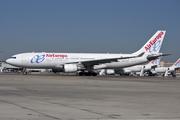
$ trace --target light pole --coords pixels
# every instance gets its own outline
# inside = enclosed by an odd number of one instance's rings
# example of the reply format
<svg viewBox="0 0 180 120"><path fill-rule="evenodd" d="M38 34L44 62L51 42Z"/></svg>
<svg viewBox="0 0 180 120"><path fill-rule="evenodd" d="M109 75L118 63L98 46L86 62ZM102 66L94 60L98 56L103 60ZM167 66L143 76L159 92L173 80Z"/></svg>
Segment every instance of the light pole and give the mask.
<svg viewBox="0 0 180 120"><path fill-rule="evenodd" d="M2 72L2 61L3 51L0 51L1 53L1 74Z"/></svg>

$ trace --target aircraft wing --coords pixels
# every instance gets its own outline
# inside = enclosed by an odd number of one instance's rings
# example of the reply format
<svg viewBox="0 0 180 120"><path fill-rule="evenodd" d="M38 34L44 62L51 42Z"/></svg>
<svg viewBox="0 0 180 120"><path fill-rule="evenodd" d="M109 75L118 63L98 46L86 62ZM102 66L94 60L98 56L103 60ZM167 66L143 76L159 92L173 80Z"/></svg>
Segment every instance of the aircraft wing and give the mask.
<svg viewBox="0 0 180 120"><path fill-rule="evenodd" d="M102 64L105 63L118 62L119 59L126 59L130 58L134 58L137 56L133 56L131 57L122 57L114 58L100 59L91 60L85 61L74 62L66 63L67 64L76 64L83 65L85 67L96 65Z"/></svg>
<svg viewBox="0 0 180 120"><path fill-rule="evenodd" d="M126 59L130 58L134 58L137 56L133 56L131 57L122 57L114 58L102 59L92 60L88 61L84 61L80 62L82 64L86 66L98 65L101 64L105 63L118 62L119 59Z"/></svg>
<svg viewBox="0 0 180 120"><path fill-rule="evenodd" d="M107 58L101 59L91 60L85 61L75 62L65 63L68 64L79 64L84 66L85 68L90 67L94 65L97 65L105 63L118 62L118 60L122 59L126 59L140 57L144 55L144 52L136 56L126 57L121 56L116 58Z"/></svg>
<svg viewBox="0 0 180 120"><path fill-rule="evenodd" d="M118 62L118 60L124 59L135 58L140 57L144 55L144 52L136 56L126 57L111 58L105 59L100 59L88 61L83 61L79 64L82 64L85 68L89 68L90 67L91 69L92 66L101 64L114 62Z"/></svg>
<svg viewBox="0 0 180 120"><path fill-rule="evenodd" d="M65 63L68 64L77 64L82 66L86 68L91 67L95 65L97 65L105 63L118 62L118 60L122 59L126 59L140 57L144 55L144 52L136 56L125 57L121 56L116 58L105 58L101 59L89 60L85 61L73 62ZM62 66L62 65L63 64L59 65L56 67Z"/></svg>
<svg viewBox="0 0 180 120"><path fill-rule="evenodd" d="M140 57L144 55L144 52L136 56L126 57L120 56L122 57L114 58L108 58L93 60L85 61L79 62L82 64L88 66L97 65L105 63L118 62L118 60L122 59L126 59Z"/></svg>

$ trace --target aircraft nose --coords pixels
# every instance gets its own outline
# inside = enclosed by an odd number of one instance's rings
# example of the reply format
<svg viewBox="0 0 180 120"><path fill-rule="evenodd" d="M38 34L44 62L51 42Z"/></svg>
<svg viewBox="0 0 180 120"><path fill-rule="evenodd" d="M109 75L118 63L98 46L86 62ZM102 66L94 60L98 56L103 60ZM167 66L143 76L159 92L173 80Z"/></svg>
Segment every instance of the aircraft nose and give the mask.
<svg viewBox="0 0 180 120"><path fill-rule="evenodd" d="M15 61L11 59L7 59L6 62L7 63L11 65L16 65L16 61Z"/></svg>
<svg viewBox="0 0 180 120"><path fill-rule="evenodd" d="M10 59L8 59L7 58L6 63L10 64Z"/></svg>
<svg viewBox="0 0 180 120"><path fill-rule="evenodd" d="M6 64L7 63L11 65L15 65L14 66L19 64L17 60L17 57L15 56L13 56L11 57L6 60Z"/></svg>

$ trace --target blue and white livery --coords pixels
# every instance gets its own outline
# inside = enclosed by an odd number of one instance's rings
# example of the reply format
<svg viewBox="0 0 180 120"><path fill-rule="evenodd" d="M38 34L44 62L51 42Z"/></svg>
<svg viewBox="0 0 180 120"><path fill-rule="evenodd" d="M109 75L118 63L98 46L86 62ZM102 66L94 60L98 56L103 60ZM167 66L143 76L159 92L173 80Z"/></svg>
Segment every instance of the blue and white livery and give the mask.
<svg viewBox="0 0 180 120"><path fill-rule="evenodd" d="M172 66L168 67L158 67L151 71L154 73L163 73L165 77L166 75L167 77L170 72L174 72L175 70L180 69L180 57Z"/></svg>
<svg viewBox="0 0 180 120"><path fill-rule="evenodd" d="M108 54L88 53L23 53L14 55L5 61L8 63L12 65L25 68L44 69L52 69L53 72L79 72L80 75L97 75L94 70L101 69L116 69L121 70L126 67L137 65L156 59L160 57L159 53L166 31L161 30L155 33L146 43L140 50L131 54Z"/></svg>

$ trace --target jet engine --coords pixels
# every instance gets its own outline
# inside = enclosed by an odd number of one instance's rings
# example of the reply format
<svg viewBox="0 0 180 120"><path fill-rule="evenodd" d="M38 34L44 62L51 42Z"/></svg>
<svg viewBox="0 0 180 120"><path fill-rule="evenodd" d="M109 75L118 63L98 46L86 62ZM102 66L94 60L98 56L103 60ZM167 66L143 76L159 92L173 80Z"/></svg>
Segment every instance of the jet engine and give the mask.
<svg viewBox="0 0 180 120"><path fill-rule="evenodd" d="M63 70L63 72L67 73L76 72L77 72L78 68L76 64L65 64Z"/></svg>
<svg viewBox="0 0 180 120"><path fill-rule="evenodd" d="M129 70L124 70L124 73L131 73L133 71Z"/></svg>
<svg viewBox="0 0 180 120"><path fill-rule="evenodd" d="M153 69L150 67L152 66L144 66L144 69L145 71Z"/></svg>
<svg viewBox="0 0 180 120"><path fill-rule="evenodd" d="M175 71L176 69L174 67L170 67L167 69L171 72Z"/></svg>
<svg viewBox="0 0 180 120"><path fill-rule="evenodd" d="M59 72L70 73L77 72L78 68L76 64L66 64L62 66L57 68L52 69L52 72L56 73Z"/></svg>
<svg viewBox="0 0 180 120"><path fill-rule="evenodd" d="M111 75L115 74L115 71L112 69L107 69L106 72L107 75Z"/></svg>

